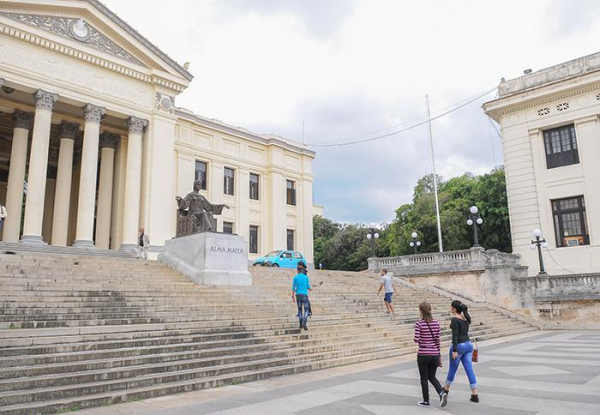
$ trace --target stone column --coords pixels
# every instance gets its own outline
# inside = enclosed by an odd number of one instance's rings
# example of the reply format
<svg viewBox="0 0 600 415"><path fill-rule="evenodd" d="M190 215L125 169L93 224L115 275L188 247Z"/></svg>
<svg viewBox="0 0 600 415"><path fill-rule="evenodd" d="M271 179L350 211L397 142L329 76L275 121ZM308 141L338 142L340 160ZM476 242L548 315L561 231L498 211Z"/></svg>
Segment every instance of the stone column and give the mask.
<svg viewBox="0 0 600 415"><path fill-rule="evenodd" d="M71 191L73 168L73 156L75 139L79 131L79 125L66 122L62 122L59 133L60 143L55 194L51 244L57 246L66 246L67 244Z"/></svg>
<svg viewBox="0 0 600 415"><path fill-rule="evenodd" d="M130 117L127 123L129 129L127 153L124 206L123 233L123 240L121 250L132 250L138 245L138 231L140 211L141 182L142 162L142 137L144 129L148 126L148 121L134 117Z"/></svg>
<svg viewBox="0 0 600 415"><path fill-rule="evenodd" d="M106 111L105 108L99 107L92 104L87 104L83 110L85 121L84 134L81 164L81 175L79 191L76 237L73 245L79 247L94 247L93 237L94 235L94 218L96 199L97 169L98 165L98 152L100 129L100 123Z"/></svg>
<svg viewBox="0 0 600 415"><path fill-rule="evenodd" d="M52 111L55 103L58 99L58 95L44 91L38 90L34 96L36 107L29 164L27 190L23 235L21 239L21 243L40 244L44 244L42 237L42 229L45 195L48 159Z"/></svg>
<svg viewBox="0 0 600 415"><path fill-rule="evenodd" d="M110 249L110 238L113 185L114 170L115 150L120 139L119 135L105 132L100 137L101 159L98 199L95 242L97 248L106 249Z"/></svg>
<svg viewBox="0 0 600 415"><path fill-rule="evenodd" d="M14 128L12 143L9 173L7 188L6 207L8 215L4 223L3 240L6 242L18 242L20 237L20 231L22 215L23 195L26 168L29 132L31 129L33 118L33 114L24 112L20 110L16 110L13 116Z"/></svg>

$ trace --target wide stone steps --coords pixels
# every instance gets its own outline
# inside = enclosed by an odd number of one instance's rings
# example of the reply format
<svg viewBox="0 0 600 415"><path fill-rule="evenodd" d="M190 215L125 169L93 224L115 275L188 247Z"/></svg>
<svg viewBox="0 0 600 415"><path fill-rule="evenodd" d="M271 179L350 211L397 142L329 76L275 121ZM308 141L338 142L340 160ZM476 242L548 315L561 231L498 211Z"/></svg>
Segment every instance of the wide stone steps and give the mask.
<svg viewBox="0 0 600 415"><path fill-rule="evenodd" d="M0 406L0 414L11 415L37 413L48 413L101 406L141 399L197 390L263 379L275 376L288 375L343 365L396 356L413 352L415 346L404 348L396 348L377 352L361 353L330 359L316 360L279 366L269 367L241 372L224 374L220 373L216 376L206 378L188 379L165 384L158 384L148 387L129 387L124 390L112 390L106 393L98 392L62 399L54 397L40 402ZM503 335L516 334L532 330L525 327L519 331L513 331L509 333L499 333ZM490 334L479 338L483 340L494 338Z"/></svg>
<svg viewBox="0 0 600 415"><path fill-rule="evenodd" d="M445 348L451 338L447 327L449 299L440 295L400 286L393 301L397 314L391 318L384 313L383 296L375 296L380 280L374 275L339 272L310 272L314 288L310 298L313 311L308 332L298 330L295 305L290 298L293 271L251 268L255 281L252 287L215 287L195 285L180 275L154 262L119 258L69 256L24 255L0 255L0 331L0 414L50 413L210 387L405 354L416 350L412 338L418 303L427 299L443 324L442 340ZM530 326L483 307L473 307L473 331L479 340L534 330Z"/></svg>

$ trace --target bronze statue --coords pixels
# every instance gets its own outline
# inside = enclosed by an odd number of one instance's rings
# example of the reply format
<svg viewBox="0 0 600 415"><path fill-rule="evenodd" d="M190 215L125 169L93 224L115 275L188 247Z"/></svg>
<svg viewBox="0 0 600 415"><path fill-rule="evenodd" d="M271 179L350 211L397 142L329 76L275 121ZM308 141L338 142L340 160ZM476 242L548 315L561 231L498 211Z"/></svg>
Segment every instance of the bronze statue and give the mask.
<svg viewBox="0 0 600 415"><path fill-rule="evenodd" d="M183 199L177 195L176 199L178 204L178 211L177 230L176 237L185 236L205 232L216 232L216 220L212 215L220 215L224 208L231 208L225 204L212 204L203 196L199 192L201 189L201 181L196 180L194 183L194 191L187 194Z"/></svg>

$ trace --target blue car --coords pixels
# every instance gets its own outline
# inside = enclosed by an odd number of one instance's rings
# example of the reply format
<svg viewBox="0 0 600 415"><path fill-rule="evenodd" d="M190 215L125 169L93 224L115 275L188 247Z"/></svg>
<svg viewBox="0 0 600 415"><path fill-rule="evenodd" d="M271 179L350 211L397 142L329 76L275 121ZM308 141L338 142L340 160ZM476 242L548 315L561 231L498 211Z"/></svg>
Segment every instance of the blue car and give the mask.
<svg viewBox="0 0 600 415"><path fill-rule="evenodd" d="M288 250L275 250L264 256L259 258L254 261L253 266L265 266L286 268L290 268L295 269L299 262L303 262L306 266L306 261L304 257L300 252Z"/></svg>

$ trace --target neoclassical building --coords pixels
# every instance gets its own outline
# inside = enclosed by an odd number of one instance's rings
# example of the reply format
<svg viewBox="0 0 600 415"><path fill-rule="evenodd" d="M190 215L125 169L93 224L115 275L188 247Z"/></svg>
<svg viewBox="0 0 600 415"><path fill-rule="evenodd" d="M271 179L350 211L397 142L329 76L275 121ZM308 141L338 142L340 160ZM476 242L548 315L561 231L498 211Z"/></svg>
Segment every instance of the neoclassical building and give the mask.
<svg viewBox="0 0 600 415"><path fill-rule="evenodd" d="M191 191L194 180L202 180L203 193L214 203L225 203L231 206L218 220L218 230L239 234L247 239L251 258L269 250L291 248L301 251L312 261L313 161L315 154L300 144L277 136L256 134L176 107L175 99L192 81L192 75L96 0L0 1L0 202L6 206L8 213L2 232L2 241L109 249L129 249L137 245L138 227L145 227L155 250L175 235L176 213L175 197Z"/></svg>
<svg viewBox="0 0 600 415"><path fill-rule="evenodd" d="M484 111L500 124L502 133L509 207L514 252L520 254L531 276L539 271L538 253L530 249L533 229L540 229L548 244L543 255L547 272L553 275L599 272L600 263L600 53L591 55L534 72L499 84L499 98L484 105Z"/></svg>

